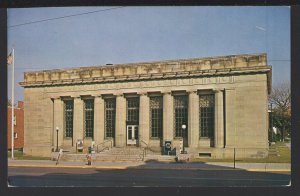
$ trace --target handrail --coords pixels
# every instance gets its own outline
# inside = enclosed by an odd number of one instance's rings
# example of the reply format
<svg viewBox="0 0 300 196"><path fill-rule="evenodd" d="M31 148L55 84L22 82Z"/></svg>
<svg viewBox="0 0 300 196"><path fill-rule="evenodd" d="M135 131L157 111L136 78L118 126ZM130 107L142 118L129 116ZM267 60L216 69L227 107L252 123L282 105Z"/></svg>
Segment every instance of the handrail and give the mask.
<svg viewBox="0 0 300 196"><path fill-rule="evenodd" d="M145 144L147 146L143 147L142 159L144 162L145 157L147 153L148 148L148 144L143 140L140 140L140 142Z"/></svg>
<svg viewBox="0 0 300 196"><path fill-rule="evenodd" d="M148 148L148 145L144 140L140 140L140 142L144 143Z"/></svg>
<svg viewBox="0 0 300 196"><path fill-rule="evenodd" d="M98 150L97 148L97 153L101 152L107 149L108 151L109 149L109 147L106 147L102 148L99 152Z"/></svg>
<svg viewBox="0 0 300 196"><path fill-rule="evenodd" d="M100 145L104 145L105 143L110 142L110 148L112 148L112 142L114 141L110 140L107 140L99 144L97 144L97 153L100 151L98 150Z"/></svg>

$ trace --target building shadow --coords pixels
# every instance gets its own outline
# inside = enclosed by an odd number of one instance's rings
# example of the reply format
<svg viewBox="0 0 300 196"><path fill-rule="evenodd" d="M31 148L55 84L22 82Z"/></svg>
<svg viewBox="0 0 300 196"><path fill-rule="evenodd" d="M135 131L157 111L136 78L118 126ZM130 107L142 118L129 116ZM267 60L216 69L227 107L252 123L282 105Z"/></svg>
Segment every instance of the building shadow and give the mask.
<svg viewBox="0 0 300 196"><path fill-rule="evenodd" d="M131 166L121 169L101 169L93 168L93 163L90 169L84 168L23 168L9 168L8 172L9 176L9 182L11 186L22 187L269 187L288 186L291 180L290 173L253 172L242 169L235 169L232 167L221 166L204 163L199 163L179 162L177 163L163 162L155 160L148 160L137 166Z"/></svg>

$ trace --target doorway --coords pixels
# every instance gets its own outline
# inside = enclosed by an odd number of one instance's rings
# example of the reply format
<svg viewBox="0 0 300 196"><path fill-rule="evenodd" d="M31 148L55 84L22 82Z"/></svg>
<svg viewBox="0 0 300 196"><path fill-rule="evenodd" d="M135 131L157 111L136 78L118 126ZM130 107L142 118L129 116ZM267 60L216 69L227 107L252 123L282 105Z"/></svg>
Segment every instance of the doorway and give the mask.
<svg viewBox="0 0 300 196"><path fill-rule="evenodd" d="M138 137L138 125L127 125L126 134L126 144L129 145L135 145L135 146L137 145Z"/></svg>

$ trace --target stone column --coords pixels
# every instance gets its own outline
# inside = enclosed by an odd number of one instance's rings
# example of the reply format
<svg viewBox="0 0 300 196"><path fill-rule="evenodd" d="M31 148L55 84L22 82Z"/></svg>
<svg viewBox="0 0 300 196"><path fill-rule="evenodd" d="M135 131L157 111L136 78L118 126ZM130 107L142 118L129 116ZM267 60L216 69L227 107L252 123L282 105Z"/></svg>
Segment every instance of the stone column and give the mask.
<svg viewBox="0 0 300 196"><path fill-rule="evenodd" d="M126 100L123 94L119 94L116 98L116 128L115 143L116 147L122 147L126 146Z"/></svg>
<svg viewBox="0 0 300 196"><path fill-rule="evenodd" d="M189 147L197 148L198 147L199 135L199 97L197 93L197 91L191 91L187 93L189 93L188 118L188 141Z"/></svg>
<svg viewBox="0 0 300 196"><path fill-rule="evenodd" d="M80 96L76 96L75 98L74 96L74 113L73 130L73 138L74 146L76 146L76 143L78 139L83 139L84 137L84 130L83 113L83 101Z"/></svg>
<svg viewBox="0 0 300 196"><path fill-rule="evenodd" d="M223 148L224 146L224 131L223 114L223 91L219 90L215 90L215 125L214 140L215 144L214 146L218 148Z"/></svg>
<svg viewBox="0 0 300 196"><path fill-rule="evenodd" d="M63 145L64 125L63 119L65 118L63 117L64 111L64 104L62 100L58 97L59 98L54 98L54 118L53 137L54 150L56 149L57 143L57 135L56 128L57 126L59 130L58 135L58 144L59 148Z"/></svg>
<svg viewBox="0 0 300 196"><path fill-rule="evenodd" d="M173 113L174 108L173 101L173 97L171 94L171 92L167 92L163 93L163 120L163 141L169 140L173 140L174 136L173 129L174 129L173 125L174 117L174 111Z"/></svg>
<svg viewBox="0 0 300 196"><path fill-rule="evenodd" d="M150 100L146 93L141 93L140 96L140 100L139 117L139 131L140 139L147 143L147 144L149 143L150 131L150 123L149 114ZM143 145L145 144L140 144Z"/></svg>
<svg viewBox="0 0 300 196"><path fill-rule="evenodd" d="M94 102L94 140L96 145L101 143L104 142L104 101L101 95L95 95Z"/></svg>
<svg viewBox="0 0 300 196"><path fill-rule="evenodd" d="M227 88L226 88L225 92L226 110L225 108L226 116L226 122L225 126L226 126L225 132L226 130L225 137L226 140L225 147L232 147L232 148L236 146L236 128L235 124L236 122L235 117L236 103L235 98L236 100L236 93L234 88L229 89Z"/></svg>

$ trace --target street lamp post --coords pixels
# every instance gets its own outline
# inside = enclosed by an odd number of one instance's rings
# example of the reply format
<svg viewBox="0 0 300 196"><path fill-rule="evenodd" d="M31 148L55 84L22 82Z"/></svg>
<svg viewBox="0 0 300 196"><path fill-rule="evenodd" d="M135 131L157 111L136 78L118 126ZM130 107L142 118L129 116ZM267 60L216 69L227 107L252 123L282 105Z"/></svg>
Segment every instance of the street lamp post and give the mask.
<svg viewBox="0 0 300 196"><path fill-rule="evenodd" d="M273 142L274 139L272 138L274 137L273 134L273 120L272 107L272 103L270 103L269 110L268 109L269 117L269 130L271 131L271 135L270 142Z"/></svg>
<svg viewBox="0 0 300 196"><path fill-rule="evenodd" d="M272 111L273 113L272 108L272 102L271 105L271 109L270 107L271 111L270 113L271 115L271 138L272 136L271 141L274 142L273 129L273 115Z"/></svg>
<svg viewBox="0 0 300 196"><path fill-rule="evenodd" d="M185 133L186 125L184 124L182 124L183 134L183 136L187 135ZM185 150L184 145L185 147L184 142L185 138L183 137L182 149L182 153L185 153Z"/></svg>
<svg viewBox="0 0 300 196"><path fill-rule="evenodd" d="M56 152L58 152L58 137L59 127L56 127L57 137L57 143L56 148Z"/></svg>

